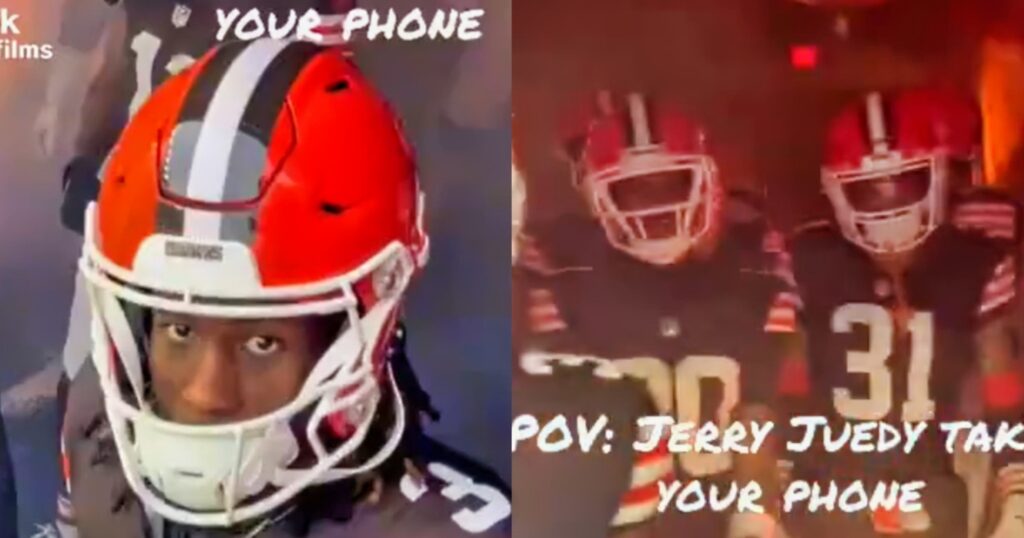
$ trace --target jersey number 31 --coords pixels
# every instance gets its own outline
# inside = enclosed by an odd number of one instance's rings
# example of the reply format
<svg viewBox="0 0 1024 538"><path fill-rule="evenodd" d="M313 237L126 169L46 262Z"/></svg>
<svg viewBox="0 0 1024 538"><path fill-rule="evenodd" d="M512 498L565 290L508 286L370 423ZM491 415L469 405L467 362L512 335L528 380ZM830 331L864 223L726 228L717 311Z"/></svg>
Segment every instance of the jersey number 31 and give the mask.
<svg viewBox="0 0 1024 538"><path fill-rule="evenodd" d="M868 350L849 350L846 356L847 372L868 376L868 396L863 398L854 397L848 388L834 388L833 393L834 407L837 413L847 419L868 421L881 420L888 416L893 406L893 375L887 363L892 354L895 332L895 322L890 311L876 304L850 303L837 308L832 317L832 330L837 333L851 333L856 325L866 325L868 329ZM916 422L929 420L934 416L935 402L930 398L929 387L933 355L933 315L929 312L914 312L907 325L911 339L906 401L902 402L901 419L906 422Z"/></svg>

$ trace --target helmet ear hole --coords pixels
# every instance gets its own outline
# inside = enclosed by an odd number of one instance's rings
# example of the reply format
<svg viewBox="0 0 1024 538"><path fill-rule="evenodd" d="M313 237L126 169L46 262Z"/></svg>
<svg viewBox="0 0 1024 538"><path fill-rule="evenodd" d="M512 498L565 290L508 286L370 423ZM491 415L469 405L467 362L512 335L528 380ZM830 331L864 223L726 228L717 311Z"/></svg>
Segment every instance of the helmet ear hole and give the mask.
<svg viewBox="0 0 1024 538"><path fill-rule="evenodd" d="M343 91L349 89L349 81L346 79L341 79L329 85L325 89L327 93L335 93Z"/></svg>
<svg viewBox="0 0 1024 538"><path fill-rule="evenodd" d="M328 214L333 215L339 215L343 212L343 208L339 205L326 202L321 203L321 210Z"/></svg>

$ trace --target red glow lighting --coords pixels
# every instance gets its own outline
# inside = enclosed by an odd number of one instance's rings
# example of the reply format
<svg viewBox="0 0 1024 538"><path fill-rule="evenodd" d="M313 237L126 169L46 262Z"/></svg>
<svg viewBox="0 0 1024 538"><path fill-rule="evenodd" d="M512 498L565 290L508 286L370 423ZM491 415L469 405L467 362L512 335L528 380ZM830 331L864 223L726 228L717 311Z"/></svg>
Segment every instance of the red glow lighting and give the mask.
<svg viewBox="0 0 1024 538"><path fill-rule="evenodd" d="M790 47L790 58L791 64L795 69L802 70L806 70L813 69L817 66L819 57L819 50L817 46L811 45L795 45Z"/></svg>

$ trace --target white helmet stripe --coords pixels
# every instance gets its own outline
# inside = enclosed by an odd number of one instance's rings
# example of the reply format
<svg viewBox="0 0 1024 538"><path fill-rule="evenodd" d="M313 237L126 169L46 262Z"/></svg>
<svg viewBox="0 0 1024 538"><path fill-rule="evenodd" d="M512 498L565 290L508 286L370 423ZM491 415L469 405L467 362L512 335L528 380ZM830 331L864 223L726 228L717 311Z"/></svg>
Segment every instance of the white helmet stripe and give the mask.
<svg viewBox="0 0 1024 538"><path fill-rule="evenodd" d="M888 143L888 134L886 130L886 119L882 96L880 92L872 92L866 96L866 114L868 133L873 153L880 154L887 153L890 149Z"/></svg>
<svg viewBox="0 0 1024 538"><path fill-rule="evenodd" d="M632 128L634 144L639 147L648 146L652 144L652 140L649 117L647 111L646 101L643 95L639 93L630 93L628 96L628 103L630 119L630 124Z"/></svg>
<svg viewBox="0 0 1024 538"><path fill-rule="evenodd" d="M210 102L199 133L189 174L187 193L188 198L195 200L218 201L223 199L228 176L230 159L236 136L225 136L225 132L236 132L240 126L243 115L262 75L277 55L289 45L290 41L266 39L254 42L238 55L225 73ZM186 236L216 240L220 238L223 218L221 212L204 211L187 207L184 212L184 232Z"/></svg>

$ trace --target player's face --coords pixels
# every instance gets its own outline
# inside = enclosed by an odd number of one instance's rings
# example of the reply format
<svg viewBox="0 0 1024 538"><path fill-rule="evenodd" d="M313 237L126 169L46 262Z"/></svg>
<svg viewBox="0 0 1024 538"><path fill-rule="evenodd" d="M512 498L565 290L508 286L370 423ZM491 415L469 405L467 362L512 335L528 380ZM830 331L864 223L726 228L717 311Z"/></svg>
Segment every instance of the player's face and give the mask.
<svg viewBox="0 0 1024 538"><path fill-rule="evenodd" d="M313 318L254 320L228 320L155 311L151 331L151 368L156 409L163 418L183 424L216 424L251 419L276 410L294 398L315 362L326 347L327 336L321 321Z"/></svg>
<svg viewBox="0 0 1024 538"><path fill-rule="evenodd" d="M846 197L853 208L858 211L870 213L879 212L903 208L921 201L927 195L930 183L930 168L924 168L890 175L880 178L850 183L843 187Z"/></svg>
<svg viewBox="0 0 1024 538"><path fill-rule="evenodd" d="M639 211L687 201L690 199L694 179L692 170L674 170L641 175L618 181L610 186L610 194L619 210L626 212ZM662 239L674 236L677 232L677 215L675 211L667 211L641 217L647 239ZM693 223L694 228L699 228L704 223Z"/></svg>

